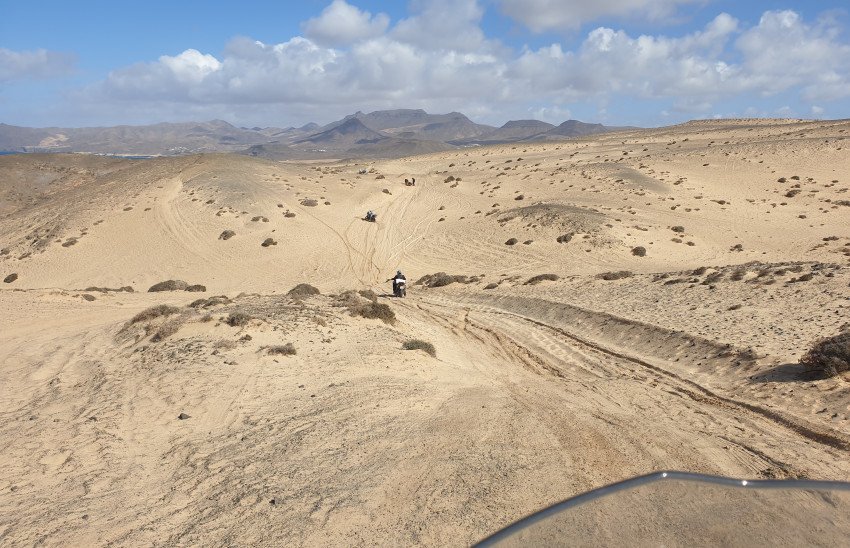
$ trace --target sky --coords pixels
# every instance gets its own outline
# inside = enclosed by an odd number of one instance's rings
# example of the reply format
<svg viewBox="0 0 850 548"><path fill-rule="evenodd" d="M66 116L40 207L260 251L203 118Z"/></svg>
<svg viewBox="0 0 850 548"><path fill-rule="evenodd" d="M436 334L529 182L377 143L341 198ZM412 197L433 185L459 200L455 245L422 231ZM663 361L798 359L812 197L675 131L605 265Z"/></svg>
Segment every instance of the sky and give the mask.
<svg viewBox="0 0 850 548"><path fill-rule="evenodd" d="M517 119L537 119L557 124L569 119L602 124L655 127L701 118L735 117L850 118L850 0L392 0L328 0L215 2L190 0L135 3L98 0L28 2L0 0L0 123L33 127L83 127L222 119L239 126L284 127L330 122L352 112L417 107L432 113L462 112L477 122L498 125Z"/></svg>

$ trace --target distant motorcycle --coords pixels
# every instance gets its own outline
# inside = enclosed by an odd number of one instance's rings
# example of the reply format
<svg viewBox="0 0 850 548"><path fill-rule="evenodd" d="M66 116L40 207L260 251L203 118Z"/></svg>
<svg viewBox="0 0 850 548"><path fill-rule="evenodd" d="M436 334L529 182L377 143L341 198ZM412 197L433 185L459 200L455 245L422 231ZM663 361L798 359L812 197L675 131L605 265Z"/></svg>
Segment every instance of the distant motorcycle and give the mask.
<svg viewBox="0 0 850 548"><path fill-rule="evenodd" d="M370 211L365 215L364 220L370 222L376 222L376 215L375 213Z"/></svg>
<svg viewBox="0 0 850 548"><path fill-rule="evenodd" d="M404 182L405 186L415 186L415 178L410 179L412 180L405 179Z"/></svg>
<svg viewBox="0 0 850 548"><path fill-rule="evenodd" d="M406 281L400 280L395 283L394 289L394 296L400 298L406 297Z"/></svg>

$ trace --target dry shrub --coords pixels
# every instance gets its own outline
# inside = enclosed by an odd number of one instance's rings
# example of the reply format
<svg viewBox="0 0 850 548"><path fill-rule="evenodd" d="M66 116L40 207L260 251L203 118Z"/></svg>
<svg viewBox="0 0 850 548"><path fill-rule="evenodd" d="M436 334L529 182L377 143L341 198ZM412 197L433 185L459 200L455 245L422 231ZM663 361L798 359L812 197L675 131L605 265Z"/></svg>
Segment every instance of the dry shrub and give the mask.
<svg viewBox="0 0 850 548"><path fill-rule="evenodd" d="M559 243L566 243L570 242L573 237L574 233L567 233L557 237L556 241Z"/></svg>
<svg viewBox="0 0 850 548"><path fill-rule="evenodd" d="M642 257L646 256L646 248L642 246L635 246L631 251L632 255L640 257Z"/></svg>
<svg viewBox="0 0 850 548"><path fill-rule="evenodd" d="M505 243L505 245L512 246L518 243L518 240L515 238L509 238Z"/></svg>
<svg viewBox="0 0 850 548"><path fill-rule="evenodd" d="M743 268L738 268L733 271L730 277L731 281L741 281L746 275L747 274L747 270Z"/></svg>
<svg viewBox="0 0 850 548"><path fill-rule="evenodd" d="M4 283L11 283L17 280L18 279L18 275L17 273L13 273L8 275L3 279Z"/></svg>
<svg viewBox="0 0 850 548"><path fill-rule="evenodd" d="M417 339L414 339L403 342L402 347L405 350L423 350L432 357L436 357L436 351L434 345L428 342Z"/></svg>
<svg viewBox="0 0 850 548"><path fill-rule="evenodd" d="M682 226L675 226L671 227L671 230L678 233L683 233L685 232L685 228Z"/></svg>
<svg viewBox="0 0 850 548"><path fill-rule="evenodd" d="M463 275L450 275L444 272L439 272L434 274L430 274L423 276L416 281L414 285L424 285L425 287L432 288L443 287L455 283L469 284L479 281L480 277L474 276L470 277Z"/></svg>
<svg viewBox="0 0 850 548"><path fill-rule="evenodd" d="M184 323L185 318L181 316L169 319L158 329L151 339L151 342L159 342L176 333Z"/></svg>
<svg viewBox="0 0 850 548"><path fill-rule="evenodd" d="M815 372L828 377L834 376L841 372L850 370L850 331L845 331L835 336L818 340L800 361L807 372Z"/></svg>
<svg viewBox="0 0 850 548"><path fill-rule="evenodd" d="M238 346L236 342L228 339L221 339L213 345L215 349L226 350L230 350L234 349Z"/></svg>
<svg viewBox="0 0 850 548"><path fill-rule="evenodd" d="M597 278L608 281L617 280L626 278L630 277L634 274L629 271L617 271L615 272L610 272L604 273L597 275Z"/></svg>
<svg viewBox="0 0 850 548"><path fill-rule="evenodd" d="M378 297L378 296L375 292L370 289L359 290L358 293L359 295L371 301L376 302Z"/></svg>
<svg viewBox="0 0 850 548"><path fill-rule="evenodd" d="M313 207L314 207L318 205L318 201L314 199L305 199L300 202L302 206Z"/></svg>
<svg viewBox="0 0 850 548"><path fill-rule="evenodd" d="M388 304L369 301L368 303L350 303L348 307L352 314L369 319L379 319L388 324L393 324L395 321L395 314Z"/></svg>
<svg viewBox="0 0 850 548"><path fill-rule="evenodd" d="M234 236L235 236L236 233L232 230L225 230L220 234L219 239L222 240L227 240Z"/></svg>
<svg viewBox="0 0 850 548"><path fill-rule="evenodd" d="M264 240L261 244L262 247L267 247L275 245L277 245L277 243L273 238L269 237Z"/></svg>
<svg viewBox="0 0 850 548"><path fill-rule="evenodd" d="M296 350L292 342L281 345L272 346L267 349L268 354L273 355L296 355Z"/></svg>
<svg viewBox="0 0 850 548"><path fill-rule="evenodd" d="M181 312L178 307L163 304L161 305L154 306L144 310L133 317L129 322L129 324L135 324L140 322L147 321L160 317L172 315Z"/></svg>
<svg viewBox="0 0 850 548"><path fill-rule="evenodd" d="M167 280L162 282L155 284L149 288L148 292L178 291L186 290L189 285L188 283L182 280Z"/></svg>
<svg viewBox="0 0 850 548"><path fill-rule="evenodd" d="M555 281L559 279L558 275L554 274L540 274L528 279L524 285L534 285L543 281Z"/></svg>
<svg viewBox="0 0 850 548"><path fill-rule="evenodd" d="M232 327L243 326L247 325L253 318L248 313L241 311L235 311L230 313L225 321L228 325Z"/></svg>
<svg viewBox="0 0 850 548"><path fill-rule="evenodd" d="M288 291L287 295L298 298L306 297L321 294L319 289L311 285L304 283L302 283L297 285Z"/></svg>
<svg viewBox="0 0 850 548"><path fill-rule="evenodd" d="M207 290L206 286L199 284L194 284L187 287L186 287L185 291L190 292L206 292Z"/></svg>
<svg viewBox="0 0 850 548"><path fill-rule="evenodd" d="M226 296L222 295L220 296L214 296L206 299L202 298L194 301L188 305L192 308L208 308L214 306L225 304L228 304L232 301Z"/></svg>

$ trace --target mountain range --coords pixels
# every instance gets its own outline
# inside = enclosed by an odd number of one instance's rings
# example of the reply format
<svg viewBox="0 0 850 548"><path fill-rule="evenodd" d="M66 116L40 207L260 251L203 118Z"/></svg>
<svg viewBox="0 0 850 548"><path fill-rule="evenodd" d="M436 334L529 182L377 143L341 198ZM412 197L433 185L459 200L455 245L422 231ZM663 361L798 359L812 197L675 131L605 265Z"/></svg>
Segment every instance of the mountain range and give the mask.
<svg viewBox="0 0 850 548"><path fill-rule="evenodd" d="M632 128L612 127L569 120L558 126L536 120L515 120L498 127L474 123L462 113L430 114L420 109L379 110L366 114L360 111L323 126L311 123L298 127L279 128L275 127L236 127L222 120L182 123L161 123L152 125L78 128L32 128L0 124L0 152L78 152L117 155L177 155L208 152L237 152L274 159L294 159L356 157L390 158L446 150L458 147L528 141L558 140Z"/></svg>

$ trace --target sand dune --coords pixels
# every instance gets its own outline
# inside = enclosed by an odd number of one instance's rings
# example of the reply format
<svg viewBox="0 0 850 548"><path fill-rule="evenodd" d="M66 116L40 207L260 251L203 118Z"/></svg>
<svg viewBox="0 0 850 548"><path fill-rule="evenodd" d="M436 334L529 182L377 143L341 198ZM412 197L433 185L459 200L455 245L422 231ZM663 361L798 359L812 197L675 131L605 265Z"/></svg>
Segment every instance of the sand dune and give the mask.
<svg viewBox="0 0 850 548"><path fill-rule="evenodd" d="M230 154L128 161L77 155L0 156L0 279L0 319L0 499L0 537L4 544L240 544L467 545L547 504L601 485L663 468L757 478L850 479L847 381L802 377L798 359L813 341L847 327L850 317L850 121L726 120L601 135L568 141L476 147L388 161L277 162ZM407 300L389 299L387 279L400 267L412 283ZM146 291L164 280L182 280L206 291ZM402 348L411 339L431 342L437 355ZM429 288L415 280L441 271L445 285ZM300 282L319 288L320 295L287 295ZM159 304L161 314L132 321L137 314ZM360 220L367 208L377 212L377 224Z"/></svg>

